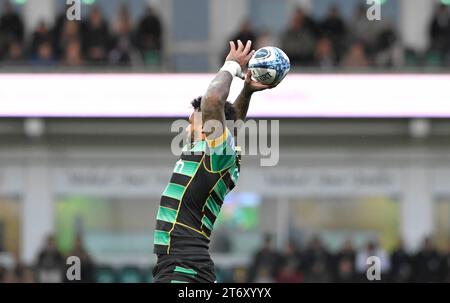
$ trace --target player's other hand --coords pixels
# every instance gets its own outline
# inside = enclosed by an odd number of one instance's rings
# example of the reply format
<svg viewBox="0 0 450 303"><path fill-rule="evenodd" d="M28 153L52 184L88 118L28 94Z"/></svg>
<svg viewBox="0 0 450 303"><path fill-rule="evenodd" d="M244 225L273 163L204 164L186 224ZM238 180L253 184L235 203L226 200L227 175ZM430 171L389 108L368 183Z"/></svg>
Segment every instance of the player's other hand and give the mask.
<svg viewBox="0 0 450 303"><path fill-rule="evenodd" d="M245 92L247 93L251 93L268 89L271 89L277 86L278 85L273 85L265 84L258 82L252 79L252 74L250 70L248 70L245 77L244 88Z"/></svg>
<svg viewBox="0 0 450 303"><path fill-rule="evenodd" d="M226 58L226 61L234 61L238 63L241 67L242 70L244 70L255 51L251 49L252 43L249 39L244 47L244 44L239 40L238 39L237 43L237 47L233 40L229 42L230 46L230 51Z"/></svg>

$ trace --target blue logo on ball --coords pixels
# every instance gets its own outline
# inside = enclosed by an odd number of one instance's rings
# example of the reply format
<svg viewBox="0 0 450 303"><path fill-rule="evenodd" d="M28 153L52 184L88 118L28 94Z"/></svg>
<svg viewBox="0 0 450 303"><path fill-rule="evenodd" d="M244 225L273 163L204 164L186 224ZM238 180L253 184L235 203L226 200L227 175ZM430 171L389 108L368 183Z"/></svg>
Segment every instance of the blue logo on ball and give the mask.
<svg viewBox="0 0 450 303"><path fill-rule="evenodd" d="M270 56L270 51L266 49L262 49L258 51L255 55L255 59L262 59Z"/></svg>

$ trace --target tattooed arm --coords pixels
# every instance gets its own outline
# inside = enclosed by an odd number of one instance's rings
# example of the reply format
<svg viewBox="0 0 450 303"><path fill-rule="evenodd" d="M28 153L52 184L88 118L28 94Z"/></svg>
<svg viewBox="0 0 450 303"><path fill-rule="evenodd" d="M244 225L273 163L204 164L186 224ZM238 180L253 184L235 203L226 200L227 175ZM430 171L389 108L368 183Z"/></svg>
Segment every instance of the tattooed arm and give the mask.
<svg viewBox="0 0 450 303"><path fill-rule="evenodd" d="M277 85L268 85L260 83L251 79L251 72L247 70L244 86L242 90L233 105L236 111L237 115L237 120L241 120L244 121L247 115L248 110L251 98L254 92L261 91L266 89L270 89L275 87Z"/></svg>
<svg viewBox="0 0 450 303"><path fill-rule="evenodd" d="M234 76L240 76L244 67L245 67L255 51L251 51L251 41L248 41L245 47L239 39L237 49L233 41L230 41L230 51L226 59L225 65L219 72L208 87L207 91L202 100L201 107L203 125L209 122L216 123L222 128L222 132L219 134L208 127L205 128L205 133L210 140L222 134L225 127L225 119L224 106L229 94L231 84Z"/></svg>
<svg viewBox="0 0 450 303"><path fill-rule="evenodd" d="M204 124L210 121L218 121L222 126L225 125L225 117L224 108L225 102L229 94L230 86L234 77L228 72L224 71L219 71L209 86L207 91L203 98L201 104L202 120ZM206 132L207 136L213 132L207 131Z"/></svg>

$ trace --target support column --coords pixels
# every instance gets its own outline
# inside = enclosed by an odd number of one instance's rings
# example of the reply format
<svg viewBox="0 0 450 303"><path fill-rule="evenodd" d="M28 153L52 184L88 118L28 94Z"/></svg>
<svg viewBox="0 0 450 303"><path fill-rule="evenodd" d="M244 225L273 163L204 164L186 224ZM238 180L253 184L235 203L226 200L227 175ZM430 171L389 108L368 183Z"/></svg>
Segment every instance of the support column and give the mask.
<svg viewBox="0 0 450 303"><path fill-rule="evenodd" d="M401 18L400 25L400 31L399 36L403 38L404 45L417 51L424 51L428 46L429 40L428 31L431 20L437 1L409 0L401 0L400 5Z"/></svg>
<svg viewBox="0 0 450 303"><path fill-rule="evenodd" d="M56 11L55 10L55 1L51 0L41 0L37 1L27 1L23 9L25 23L26 33L32 33L40 21L45 21L48 25L53 25L55 18Z"/></svg>
<svg viewBox="0 0 450 303"><path fill-rule="evenodd" d="M25 167L25 184L22 208L22 252L21 257L24 262L28 264L35 261L37 255L42 246L47 235L54 232L54 207L50 188L49 171L46 156L44 151L37 151L28 159L29 163Z"/></svg>
<svg viewBox="0 0 450 303"><path fill-rule="evenodd" d="M279 197L276 202L277 206L278 206L276 216L277 214L277 218L276 241L276 246L278 250L283 251L285 250L285 245L288 239L289 227L289 200L286 198Z"/></svg>
<svg viewBox="0 0 450 303"><path fill-rule="evenodd" d="M215 70L220 67L223 62L220 61L220 56L226 49L228 45L228 39L235 33L236 33L242 21L249 16L248 7L248 0L229 0L225 1L221 0L212 0L210 7L210 42L209 65L211 70Z"/></svg>
<svg viewBox="0 0 450 303"><path fill-rule="evenodd" d="M430 176L428 171L425 167L419 166L413 166L411 167L405 168L403 182L403 194L401 212L401 234L408 249L413 251L419 248L424 238L428 236L432 235L434 229L433 220L433 203L432 190L430 182Z"/></svg>

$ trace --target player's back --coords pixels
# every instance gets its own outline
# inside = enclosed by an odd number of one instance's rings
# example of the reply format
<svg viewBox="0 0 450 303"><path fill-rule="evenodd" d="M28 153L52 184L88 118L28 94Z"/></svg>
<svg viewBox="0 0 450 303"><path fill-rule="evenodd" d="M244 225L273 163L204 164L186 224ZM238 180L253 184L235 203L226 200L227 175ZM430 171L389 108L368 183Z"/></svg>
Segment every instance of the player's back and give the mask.
<svg viewBox="0 0 450 303"><path fill-rule="evenodd" d="M193 146L185 147L181 156L175 165L171 179L161 197L157 218L157 224L154 236L154 252L159 255L169 254L174 255L208 255L209 240L216 220L221 208L226 194L234 188L239 175L239 158L234 145L234 140L228 129L221 137L213 141L197 141Z"/></svg>

